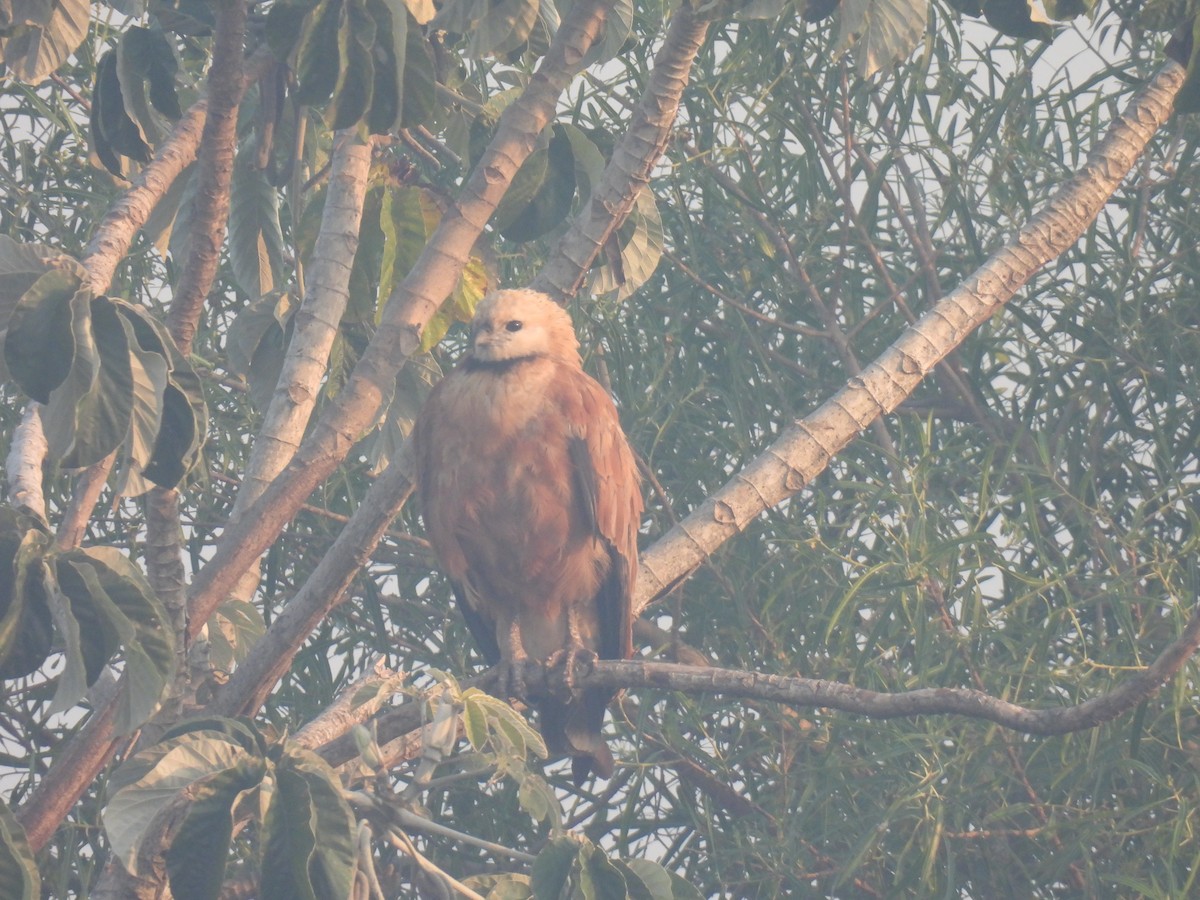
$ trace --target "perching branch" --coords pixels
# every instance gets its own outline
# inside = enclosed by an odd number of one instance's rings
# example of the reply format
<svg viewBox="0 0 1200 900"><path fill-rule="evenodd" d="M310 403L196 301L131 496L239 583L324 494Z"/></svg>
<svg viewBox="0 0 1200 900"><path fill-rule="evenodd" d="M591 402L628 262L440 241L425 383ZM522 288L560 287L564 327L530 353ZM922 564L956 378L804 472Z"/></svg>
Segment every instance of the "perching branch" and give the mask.
<svg viewBox="0 0 1200 900"><path fill-rule="evenodd" d="M1017 732L1043 736L1059 735L1084 730L1109 722L1153 696L1176 675L1200 645L1200 609L1189 620L1180 636L1167 646L1149 666L1132 675L1110 692L1071 706L1033 708L1005 701L980 690L964 688L927 688L895 693L870 690L835 681L768 674L750 671L634 660L597 660L589 670L574 673L577 689L594 686L616 689L663 689L688 694L715 694L784 704L796 708L828 708L880 719L923 715L954 715L989 721ZM382 744L422 726L425 716L424 702L416 700L380 712L375 719L377 739ZM530 694L553 693L562 689L562 672L529 660L523 673ZM350 735L342 735L317 751L335 767L355 757L358 751ZM469 683L485 690L495 681L495 669Z"/></svg>

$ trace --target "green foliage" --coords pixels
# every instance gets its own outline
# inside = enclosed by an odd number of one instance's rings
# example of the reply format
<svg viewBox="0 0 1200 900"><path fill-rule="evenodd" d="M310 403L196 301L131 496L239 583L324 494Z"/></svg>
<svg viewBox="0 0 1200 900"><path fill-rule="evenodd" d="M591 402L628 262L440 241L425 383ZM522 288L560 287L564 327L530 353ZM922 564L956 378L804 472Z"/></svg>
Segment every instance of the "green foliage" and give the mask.
<svg viewBox="0 0 1200 900"><path fill-rule="evenodd" d="M104 814L105 829L114 851L130 872L137 872L143 841L155 834L154 821L186 790L192 801L165 854L173 895L201 900L218 896L230 854L234 815L252 811L261 828L260 860L262 897L349 897L357 853L354 820L335 773L320 758L291 742L271 745L253 725L239 720L198 720L167 734L163 741L133 758L114 776Z"/></svg>
<svg viewBox="0 0 1200 900"><path fill-rule="evenodd" d="M43 526L32 518L3 507L0 511L0 678L13 679L32 674L48 660L55 630L62 642L65 667L47 712L53 714L73 707L120 653L124 659L126 677L118 703L115 728L125 734L144 723L157 708L174 670L174 638L161 605L138 569L120 552L106 546L55 553Z"/></svg>
<svg viewBox="0 0 1200 900"><path fill-rule="evenodd" d="M166 861L176 896L212 896L228 878L255 878L260 896L334 896L372 869L389 897L415 892L427 875L391 844L398 812L536 855L536 863L412 825L412 843L429 861L487 896L1189 896L1198 870L1195 664L1133 714L1080 734L1033 739L977 722L936 717L880 720L707 697L629 691L611 717L617 774L576 792L524 713L468 687L428 707L411 764L369 726L356 735L363 761L349 776L375 839L358 830L336 774L288 740L385 653L424 691L435 669L465 675L480 663L408 507L268 699L257 722L205 719L177 729L98 782L40 859L42 888L11 813L0 808L0 883L56 897L87 893L108 851L134 869L155 815L192 794ZM146 514L127 497L180 483L185 557L193 574L211 561L280 369L324 201L334 126L398 135L376 149L351 293L317 409L336 402L384 307L447 214L504 110L532 79L560 14L550 2L449 2L378 0L282 0L253 7L250 35L273 46L283 67L250 88L241 109L229 242L189 361L161 327L193 235L193 169L176 182L100 297L78 264L101 218L133 175L204 81L216 6L203 0L130 0L100 5L87 38L67 16L88 5L27 2L38 20L13 24L0 0L5 111L0 131L0 312L6 396L0 430L8 446L24 395L42 401L54 461L79 466L116 451L119 468L89 523L85 551L55 552L49 531L22 512L0 513L0 666L7 680L2 717L28 740L5 776L17 809L73 731L73 705L114 662L129 676L119 726L130 730L154 708L175 668L164 611L142 577ZM625 425L648 473L645 548L839 387L1013 233L1084 160L1116 108L1162 64L1159 32L1192 20L1188 4L1064 2L1037 4L764 2L699 5L716 15L664 159L592 269L575 313L590 370L609 378ZM968 686L1029 706L1056 707L1105 695L1179 635L1198 589L1197 231L1196 123L1177 119L1084 238L956 351L903 408L846 450L812 486L756 520L650 614L665 655L672 641L724 667L827 678L881 691ZM487 288L526 283L587 203L645 85L671 8L614 3L587 76L573 83L482 238L369 437L277 538L253 599L226 602L209 628L209 664L221 675L238 665L300 590L385 461L394 457L424 393L462 349L462 324ZM44 480L52 519L70 505L70 483L53 465Z"/></svg>
<svg viewBox="0 0 1200 900"><path fill-rule="evenodd" d="M41 896L41 879L23 829L5 802L0 798L0 882L6 886L7 895L14 900L35 900Z"/></svg>
<svg viewBox="0 0 1200 900"><path fill-rule="evenodd" d="M84 283L85 274L75 260L0 236L0 265L4 273L0 291L0 327L4 332L4 362L10 377L31 397L44 405L45 427L52 454L63 468L83 468L120 450L123 492L136 496L154 483L168 488L178 483L198 459L208 417L195 374L158 321L127 303L93 295Z"/></svg>

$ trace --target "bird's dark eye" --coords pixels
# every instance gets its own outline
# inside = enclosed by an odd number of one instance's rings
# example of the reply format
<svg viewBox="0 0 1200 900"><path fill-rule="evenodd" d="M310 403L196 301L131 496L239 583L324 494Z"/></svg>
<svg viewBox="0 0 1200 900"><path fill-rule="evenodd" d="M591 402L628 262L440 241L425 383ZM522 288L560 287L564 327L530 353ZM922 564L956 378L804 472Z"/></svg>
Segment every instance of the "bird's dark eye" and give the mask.
<svg viewBox="0 0 1200 900"><path fill-rule="evenodd" d="M523 323L518 320L511 320L505 326L507 331L512 332L520 331L523 327Z"/></svg>

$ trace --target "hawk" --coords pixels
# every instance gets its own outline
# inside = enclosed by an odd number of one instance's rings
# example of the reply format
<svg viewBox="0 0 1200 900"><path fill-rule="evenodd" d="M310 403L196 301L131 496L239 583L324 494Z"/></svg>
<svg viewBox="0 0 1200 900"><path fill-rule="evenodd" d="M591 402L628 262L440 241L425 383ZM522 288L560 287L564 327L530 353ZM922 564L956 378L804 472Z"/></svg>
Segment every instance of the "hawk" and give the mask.
<svg viewBox="0 0 1200 900"><path fill-rule="evenodd" d="M576 658L626 659L632 655L631 606L637 567L636 537L643 507L635 461L608 393L582 369L579 346L569 315L547 296L530 290L502 290L485 297L474 313L467 356L432 391L412 430L417 483L429 539L451 583L465 619L488 664L501 666L501 689L511 696L524 696L521 667L528 658L565 667L568 683ZM601 735L604 713L615 691L593 688L574 693L571 699L536 699L541 730L551 751L571 755L574 782L581 785L592 770L606 779L613 771L613 757Z"/></svg>

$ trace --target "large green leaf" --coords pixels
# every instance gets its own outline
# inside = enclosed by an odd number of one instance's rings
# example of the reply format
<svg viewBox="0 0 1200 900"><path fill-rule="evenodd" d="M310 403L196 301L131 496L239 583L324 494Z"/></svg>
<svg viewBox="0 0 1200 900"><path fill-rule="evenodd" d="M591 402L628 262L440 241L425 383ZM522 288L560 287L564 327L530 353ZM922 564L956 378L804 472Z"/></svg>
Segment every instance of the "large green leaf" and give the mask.
<svg viewBox="0 0 1200 900"><path fill-rule="evenodd" d="M64 382L70 373L76 347L74 327L76 317L87 318L90 293L81 288L81 281L75 273L62 270L51 270L40 276L20 299L9 319L4 348L5 361L8 372L26 394L43 404L49 403L52 392Z"/></svg>
<svg viewBox="0 0 1200 900"><path fill-rule="evenodd" d="M117 68L118 64L116 51L110 50L102 57L97 66L92 109L90 119L93 147L104 164L113 174L124 175L123 167L116 157L123 156L144 163L151 159L150 149L144 138L140 129L129 113Z"/></svg>
<svg viewBox="0 0 1200 900"><path fill-rule="evenodd" d="M78 391L86 378L88 360L84 359L80 379L76 381L74 365L69 376L51 395L44 414L47 438L53 452L63 468L82 468L98 462L120 446L128 433L133 406L133 381L128 341L120 318L112 302L102 296L90 302L90 334L98 363L94 376L86 391ZM77 350L76 363L87 343L80 340L77 315L74 330Z"/></svg>
<svg viewBox="0 0 1200 900"><path fill-rule="evenodd" d="M467 54L477 58L488 56L500 57L517 49L527 40L538 18L538 0L479 0L474 11L477 18L472 23Z"/></svg>
<svg viewBox="0 0 1200 900"><path fill-rule="evenodd" d="M165 855L171 891L176 900L215 900L220 894L229 855L233 824L233 807L244 793L258 786L267 770L266 763L262 759L246 758L233 766L190 786L191 797L186 816Z"/></svg>
<svg viewBox="0 0 1200 900"><path fill-rule="evenodd" d="M168 364L167 384L163 390L161 424L155 437L153 451L142 472L144 478L163 488L174 487L198 460L207 429L207 412L199 378L188 360L181 354L161 323L138 307L118 301L112 301L136 334L136 345L130 341L131 352L142 351L163 356Z"/></svg>
<svg viewBox="0 0 1200 900"><path fill-rule="evenodd" d="M37 84L55 71L82 42L86 35L89 19L89 0L25 0L18 5L14 3L14 12L21 13L12 23L12 27L0 40L0 58L12 76L26 82Z"/></svg>
<svg viewBox="0 0 1200 900"><path fill-rule="evenodd" d="M265 765L260 755L248 753L243 746L219 732L197 731L164 740L130 760L115 773L109 785L109 798L102 812L103 825L112 851L130 872L136 873L138 851L146 832L157 813L184 789L207 778L229 770L247 772Z"/></svg>
<svg viewBox="0 0 1200 900"><path fill-rule="evenodd" d="M321 0L314 11L306 18L297 47L295 72L299 83L296 94L296 101L303 105L319 105L330 97L338 80L340 65L339 54L333 51L338 47L339 24L342 12L342 0Z"/></svg>
<svg viewBox="0 0 1200 900"><path fill-rule="evenodd" d="M152 147L162 139L168 127L165 117L151 106L146 80L148 68L153 62L151 30L134 25L122 34L115 50L115 73L120 89L123 110L138 131L142 141Z"/></svg>
<svg viewBox="0 0 1200 900"><path fill-rule="evenodd" d="M842 0L839 13L839 33L834 52L841 53L853 46L855 50L856 69L860 77L867 78L876 72L906 58L918 44L924 34L928 15L928 0ZM1007 5L1011 0L1000 0Z"/></svg>
<svg viewBox="0 0 1200 900"><path fill-rule="evenodd" d="M268 42L279 59L286 59L292 52L303 31L307 17L317 5L318 0L275 0L266 16L264 28Z"/></svg>
<svg viewBox="0 0 1200 900"><path fill-rule="evenodd" d="M518 172L513 187L533 158L540 155L545 161L540 182L522 206L508 204L509 194L505 195L496 211L494 221L495 227L506 239L518 242L531 241L548 233L563 222L570 211L576 190L576 167L571 140L566 131L556 126L548 147L536 150Z"/></svg>
<svg viewBox="0 0 1200 900"><path fill-rule="evenodd" d="M289 768L279 768L276 772L276 785L262 823L262 862L259 889L262 900L317 900L309 874L309 863L313 856L317 843L311 797L307 780L299 773Z"/></svg>
<svg viewBox="0 0 1200 900"><path fill-rule="evenodd" d="M41 882L35 859L27 840L24 830L1 796L0 798L0 885L4 885L4 897L8 900L41 900Z"/></svg>
<svg viewBox="0 0 1200 900"><path fill-rule="evenodd" d="M8 328L10 318L24 294L45 274L53 268L75 273L81 282L88 274L78 262L57 250L43 244L18 242L6 235L0 235L0 335Z"/></svg>
<svg viewBox="0 0 1200 900"><path fill-rule="evenodd" d="M50 653L53 635L51 610L46 591L43 557L50 543L49 537L28 518L8 507L0 508L0 662L0 678L14 678L26 675L40 667Z"/></svg>
<svg viewBox="0 0 1200 900"><path fill-rule="evenodd" d="M585 846L579 839L572 836L565 835L551 839L539 853L533 865L531 875L531 886L535 897L542 898L569 896L565 892L572 872L581 856Z"/></svg>
<svg viewBox="0 0 1200 900"><path fill-rule="evenodd" d="M610 259L594 270L589 291L595 295L614 291L618 301L627 298L651 277L661 258L664 242L661 218L651 192L644 189L638 196L631 214L615 234L615 248L619 254L619 271Z"/></svg>
<svg viewBox="0 0 1200 900"><path fill-rule="evenodd" d="M343 10L338 32L337 48L340 59L340 69L331 102L326 113L326 119L334 130L350 128L364 118L371 108L375 77L374 50L377 30L375 20L367 12L365 0L343 0Z"/></svg>
<svg viewBox="0 0 1200 900"><path fill-rule="evenodd" d="M118 49L118 74L127 111L140 126L149 143L157 144L166 121L177 121L182 115L175 84L178 64L173 46L160 29L132 26L123 33Z"/></svg>
<svg viewBox="0 0 1200 900"><path fill-rule="evenodd" d="M278 204L279 194L268 182L265 173L256 165L254 148L246 147L238 154L234 170L230 202L229 227L229 253L235 279L242 290L251 298L258 298L273 290L278 275L283 269L283 243Z"/></svg>
<svg viewBox="0 0 1200 900"><path fill-rule="evenodd" d="M277 785L263 823L263 855L261 889L263 900L298 898L312 900L348 897L353 886L356 852L354 818L341 793L340 782L332 769L313 753L292 746L285 753L276 769Z"/></svg>
<svg viewBox="0 0 1200 900"><path fill-rule="evenodd" d="M133 400L129 432L122 448L119 474L116 485L117 492L124 496L138 496L154 485L143 474L153 455L162 424L169 370L168 361L162 353L143 348L138 342L133 323L128 317L122 316L121 321L127 333L133 389Z"/></svg>
<svg viewBox="0 0 1200 900"><path fill-rule="evenodd" d="M354 814L342 795L341 782L334 770L316 754L299 747L288 748L279 768L281 772L289 768L303 777L307 785L314 831L318 838L308 865L309 877L318 898L348 898L353 888L357 854Z"/></svg>
<svg viewBox="0 0 1200 900"><path fill-rule="evenodd" d="M435 107L435 83L433 67L427 44L416 21L400 0L367 0L366 7L376 26L374 84L371 104L367 119L368 128L373 133L385 133L398 126L413 127L427 120Z"/></svg>
<svg viewBox="0 0 1200 900"><path fill-rule="evenodd" d="M94 547L66 552L57 559L55 569L59 586L70 599L72 610L81 621L92 612L116 632L124 651L125 669L115 726L120 733L125 733L141 724L155 711L174 671L174 637L161 604L137 568L115 548Z"/></svg>

